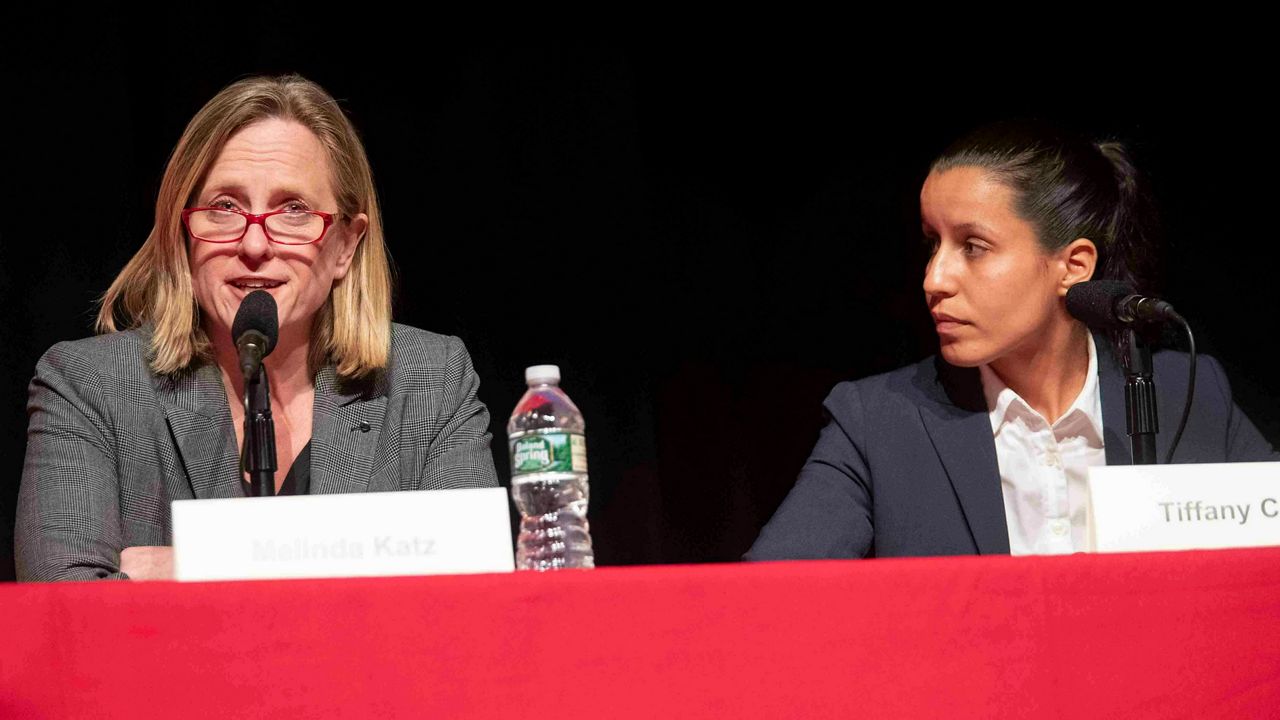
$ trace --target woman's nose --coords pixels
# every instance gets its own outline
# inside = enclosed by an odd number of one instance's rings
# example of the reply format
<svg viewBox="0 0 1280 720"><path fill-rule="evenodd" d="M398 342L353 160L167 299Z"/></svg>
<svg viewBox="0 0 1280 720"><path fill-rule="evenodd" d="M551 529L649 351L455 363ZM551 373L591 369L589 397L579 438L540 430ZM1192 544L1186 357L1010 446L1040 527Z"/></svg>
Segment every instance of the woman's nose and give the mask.
<svg viewBox="0 0 1280 720"><path fill-rule="evenodd" d="M247 229L239 244L239 255L247 261L260 262L271 258L275 254L273 245L266 236L265 229L261 223L251 223Z"/></svg>
<svg viewBox="0 0 1280 720"><path fill-rule="evenodd" d="M950 253L943 248L938 248L931 257L926 268L923 284L923 289L928 297L947 297L955 294L956 288L954 269L954 259L950 257Z"/></svg>

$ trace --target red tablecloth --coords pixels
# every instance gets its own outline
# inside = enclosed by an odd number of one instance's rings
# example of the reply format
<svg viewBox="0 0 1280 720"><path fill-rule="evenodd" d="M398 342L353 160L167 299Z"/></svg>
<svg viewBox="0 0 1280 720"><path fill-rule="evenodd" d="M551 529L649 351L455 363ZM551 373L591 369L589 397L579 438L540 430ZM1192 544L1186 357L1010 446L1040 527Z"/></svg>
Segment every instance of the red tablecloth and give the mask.
<svg viewBox="0 0 1280 720"><path fill-rule="evenodd" d="M0 587L0 718L489 717L513 718L792 717L1280 717L1280 548L1207 552L1047 558L960 558L624 568L544 574L194 584L152 583L13 585Z"/></svg>

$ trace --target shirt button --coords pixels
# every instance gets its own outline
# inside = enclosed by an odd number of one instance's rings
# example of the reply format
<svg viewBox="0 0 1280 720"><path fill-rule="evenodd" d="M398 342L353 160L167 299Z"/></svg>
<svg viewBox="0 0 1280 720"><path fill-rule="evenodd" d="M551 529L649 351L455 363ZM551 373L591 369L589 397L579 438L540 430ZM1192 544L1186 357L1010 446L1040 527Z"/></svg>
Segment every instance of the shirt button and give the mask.
<svg viewBox="0 0 1280 720"><path fill-rule="evenodd" d="M1053 534L1059 536L1065 535L1068 530L1068 524L1062 520L1055 520L1050 523L1050 529Z"/></svg>

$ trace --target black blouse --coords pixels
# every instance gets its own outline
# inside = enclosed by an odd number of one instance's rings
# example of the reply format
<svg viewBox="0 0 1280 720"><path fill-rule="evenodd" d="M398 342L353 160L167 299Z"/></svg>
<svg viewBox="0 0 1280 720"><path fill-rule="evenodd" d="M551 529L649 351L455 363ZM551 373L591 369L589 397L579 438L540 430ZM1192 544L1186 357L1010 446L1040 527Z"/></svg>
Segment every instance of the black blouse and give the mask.
<svg viewBox="0 0 1280 720"><path fill-rule="evenodd" d="M310 467L310 441L308 441L299 453L277 493L277 496L294 495L309 495ZM252 496L252 485L247 481L242 483L242 489L246 497Z"/></svg>

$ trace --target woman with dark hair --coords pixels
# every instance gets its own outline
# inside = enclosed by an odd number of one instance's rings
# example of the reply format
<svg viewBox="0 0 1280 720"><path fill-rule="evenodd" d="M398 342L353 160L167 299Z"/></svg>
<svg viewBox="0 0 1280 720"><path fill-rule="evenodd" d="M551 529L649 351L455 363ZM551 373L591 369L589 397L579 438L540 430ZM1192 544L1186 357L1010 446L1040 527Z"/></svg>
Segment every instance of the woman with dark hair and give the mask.
<svg viewBox="0 0 1280 720"><path fill-rule="evenodd" d="M887 374L838 385L823 404L830 419L797 482L747 555L748 559L774 559L969 554L1053 554L1080 551L1085 548L1085 481L1088 466L1130 463L1124 412L1123 376L1112 350L1066 311L1065 296L1072 285L1092 279L1123 281L1142 291L1150 286L1154 256L1154 215L1132 163L1119 143L1092 143L1037 124L1000 124L978 130L956 143L933 163L920 198L922 229L932 249L922 285L940 342L940 355ZM1193 411L1173 459L1177 463L1275 460L1272 449L1233 402L1221 366L1207 357L1198 370ZM1160 428L1176 427L1186 392L1188 361L1183 353L1155 353ZM1163 458L1169 437L1162 433L1156 443Z"/></svg>

